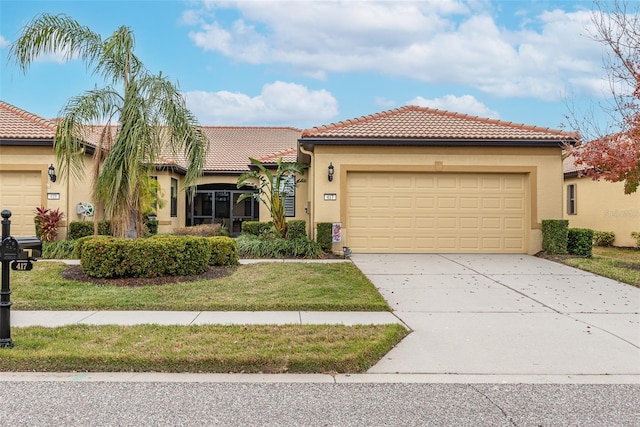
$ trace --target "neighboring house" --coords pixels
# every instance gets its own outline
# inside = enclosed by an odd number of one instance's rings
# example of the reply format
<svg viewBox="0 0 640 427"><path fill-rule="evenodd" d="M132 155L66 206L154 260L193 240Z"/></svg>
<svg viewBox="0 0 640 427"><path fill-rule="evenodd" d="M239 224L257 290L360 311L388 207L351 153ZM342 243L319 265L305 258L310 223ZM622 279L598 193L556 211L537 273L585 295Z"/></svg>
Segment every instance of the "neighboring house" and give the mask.
<svg viewBox="0 0 640 427"><path fill-rule="evenodd" d="M157 165L158 180L171 202L158 212L161 233L183 225L222 222L237 235L242 221L252 219L269 220L267 210L249 199L239 205L234 202L240 194L235 185L238 176L249 169L249 156L273 167L280 156L286 161L298 161L310 165L304 181L297 187L295 197L286 204L290 218L307 220L310 237L315 237L316 225L321 222L336 223L334 251L341 252L346 245L354 252L537 253L541 248L541 219L562 218L562 144L575 142L576 134L418 107L409 106L302 131L292 128L244 127L203 127L213 147L206 160L205 174L198 180L196 196L192 202L188 201L181 186L185 162L165 154L162 163ZM2 207L29 213L39 203L71 213L69 220L83 219L74 213L76 204L89 200L89 185L70 185L68 191L61 180L53 183L46 178L47 167L55 161L52 150L54 123L0 102L0 182L3 194ZM17 197L16 174L30 174L33 199ZM18 138L5 131L7 110L25 121ZM30 143L43 127L46 138L38 144ZM48 193L60 193L60 199L50 200Z"/></svg>
<svg viewBox="0 0 640 427"><path fill-rule="evenodd" d="M582 166L578 167L574 164L574 159L571 155L563 161L564 179L564 218L569 220L569 226L573 228L587 228L599 231L609 231L615 233L614 246L636 246L636 240L631 237L631 232L640 232L640 193L624 194L624 182L610 182L602 180L595 180L586 175L587 168Z"/></svg>
<svg viewBox="0 0 640 427"><path fill-rule="evenodd" d="M237 197L248 190L237 189L236 180L243 173L249 171L249 157L264 158L267 164L273 160L270 156L283 156L286 161L296 161L296 144L302 130L286 127L202 127L211 144L205 163L204 175L198 180L195 198L191 202L185 195L183 185L186 163L184 159L173 157L167 152L156 166L155 174L162 190L160 197L168 202L157 213L160 232L169 232L177 227L207 223L222 223L235 235L240 233L242 220L269 220L269 215L266 209L251 200L236 205ZM67 231L67 221L93 220L82 209L92 202L90 178L92 174L92 154L94 145L88 142L86 151L84 179L64 179L60 175L54 183L48 178L48 167L53 164L58 175L59 169L53 152L54 122L0 101L0 209L10 209L12 213L12 234L17 236L34 234L33 212L36 206L43 206L53 209L59 208L65 215L65 220L60 224L59 237L65 239ZM306 191L299 191L288 206L291 217L305 219L304 206L307 200Z"/></svg>

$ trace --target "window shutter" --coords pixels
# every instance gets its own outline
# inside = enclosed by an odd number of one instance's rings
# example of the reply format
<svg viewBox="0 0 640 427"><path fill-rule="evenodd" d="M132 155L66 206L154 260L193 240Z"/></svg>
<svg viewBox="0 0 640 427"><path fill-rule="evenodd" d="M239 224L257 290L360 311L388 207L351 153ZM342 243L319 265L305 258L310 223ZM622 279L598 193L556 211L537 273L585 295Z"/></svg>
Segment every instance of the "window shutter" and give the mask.
<svg viewBox="0 0 640 427"><path fill-rule="evenodd" d="M286 195L284 199L284 208L286 217L295 217L295 177L293 176L282 177L280 184L280 192ZM275 176L274 181L271 185L275 185Z"/></svg>

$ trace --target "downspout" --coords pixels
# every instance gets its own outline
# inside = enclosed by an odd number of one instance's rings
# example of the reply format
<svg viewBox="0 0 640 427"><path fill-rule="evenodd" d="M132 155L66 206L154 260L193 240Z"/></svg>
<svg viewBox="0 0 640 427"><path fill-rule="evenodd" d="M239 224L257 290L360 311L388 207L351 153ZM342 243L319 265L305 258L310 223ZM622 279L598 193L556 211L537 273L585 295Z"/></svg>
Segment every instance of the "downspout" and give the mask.
<svg viewBox="0 0 640 427"><path fill-rule="evenodd" d="M315 240L314 207L314 195L315 179L312 179L311 174L315 172L315 158L312 151L309 151L304 148L302 144L299 144L299 150L304 154L310 156L311 161L311 165L309 169L309 175L308 200L308 211L307 213L309 217L309 229L310 239Z"/></svg>

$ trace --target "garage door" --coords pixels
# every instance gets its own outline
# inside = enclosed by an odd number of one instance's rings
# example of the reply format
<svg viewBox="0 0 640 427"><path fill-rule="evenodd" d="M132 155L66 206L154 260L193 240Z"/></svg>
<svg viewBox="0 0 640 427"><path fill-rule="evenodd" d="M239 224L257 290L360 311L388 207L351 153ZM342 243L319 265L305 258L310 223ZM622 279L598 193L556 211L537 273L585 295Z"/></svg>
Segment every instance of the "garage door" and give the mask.
<svg viewBox="0 0 640 427"><path fill-rule="evenodd" d="M526 176L521 174L381 173L354 172L347 175L347 209L346 222L348 243L354 252L390 253L402 253L440 252L445 253L526 253L527 206L526 201Z"/></svg>
<svg viewBox="0 0 640 427"><path fill-rule="evenodd" d="M41 176L39 171L22 172L8 171L0 171L0 209L7 209L12 212L11 221L11 235L16 236L31 236L35 235L34 216L34 211L36 207L42 205L41 194Z"/></svg>

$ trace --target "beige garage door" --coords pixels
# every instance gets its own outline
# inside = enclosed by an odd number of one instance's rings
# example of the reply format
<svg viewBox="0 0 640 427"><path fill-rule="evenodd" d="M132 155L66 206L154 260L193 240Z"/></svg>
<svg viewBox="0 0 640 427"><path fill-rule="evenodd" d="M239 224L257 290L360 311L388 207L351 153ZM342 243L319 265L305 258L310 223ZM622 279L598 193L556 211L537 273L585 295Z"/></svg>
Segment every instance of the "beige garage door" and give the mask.
<svg viewBox="0 0 640 427"><path fill-rule="evenodd" d="M346 227L348 242L353 252L391 253L412 253L431 252L454 253L526 253L527 203L524 174L377 173L353 172L347 174L347 218Z"/></svg>
<svg viewBox="0 0 640 427"><path fill-rule="evenodd" d="M35 235L34 216L34 211L36 207L42 205L41 194L41 176L39 171L22 172L8 171L0 171L0 210L8 209L12 212L11 221L11 235L16 236L31 236Z"/></svg>

